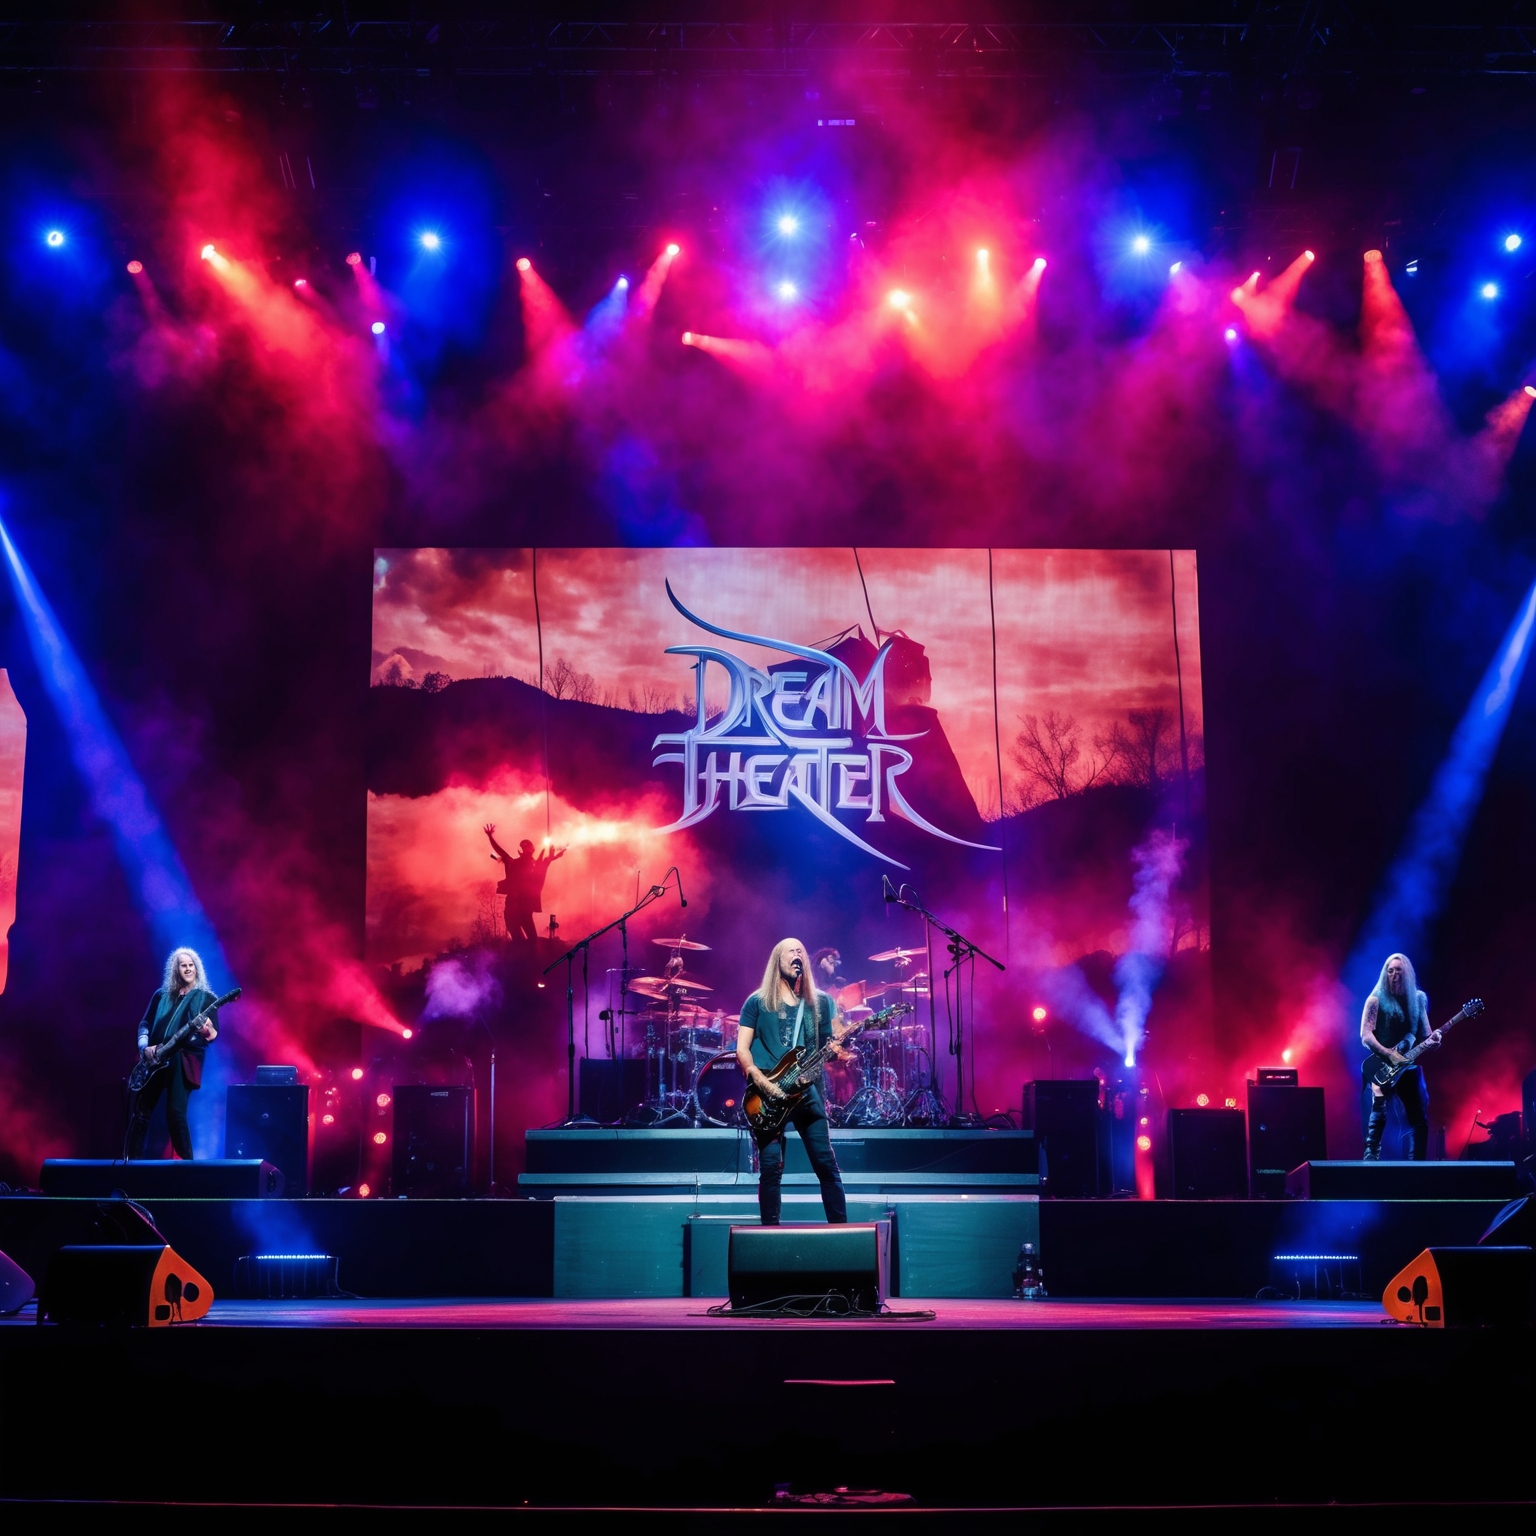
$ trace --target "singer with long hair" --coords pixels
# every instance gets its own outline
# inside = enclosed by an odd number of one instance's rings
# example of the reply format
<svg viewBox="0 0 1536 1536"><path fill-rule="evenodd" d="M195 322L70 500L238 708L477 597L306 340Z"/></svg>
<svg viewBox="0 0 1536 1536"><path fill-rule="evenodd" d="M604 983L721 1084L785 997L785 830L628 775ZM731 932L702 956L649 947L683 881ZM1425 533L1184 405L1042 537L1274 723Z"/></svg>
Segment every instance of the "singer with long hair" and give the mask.
<svg viewBox="0 0 1536 1536"><path fill-rule="evenodd" d="M768 1097L785 1097L767 1075L799 1044L815 1049L833 1039L833 999L816 988L805 946L797 939L787 938L778 943L768 957L761 986L746 999L741 1012L736 1054L741 1071ZM815 1081L791 1117L819 1183L827 1222L847 1222L846 1197L833 1151L820 1083ZM760 1168L759 1205L762 1225L780 1224L786 1132L782 1129L757 1141Z"/></svg>

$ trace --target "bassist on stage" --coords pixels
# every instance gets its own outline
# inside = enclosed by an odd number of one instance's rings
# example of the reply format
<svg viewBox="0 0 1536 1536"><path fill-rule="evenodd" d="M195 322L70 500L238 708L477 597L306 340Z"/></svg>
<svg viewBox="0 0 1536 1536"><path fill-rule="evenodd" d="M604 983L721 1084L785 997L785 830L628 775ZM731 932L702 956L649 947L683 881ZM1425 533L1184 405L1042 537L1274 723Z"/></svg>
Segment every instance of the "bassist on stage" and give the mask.
<svg viewBox="0 0 1536 1536"><path fill-rule="evenodd" d="M1395 1064L1404 1062L1404 1052L1424 1041L1431 1050L1440 1043L1440 1031L1430 1031L1427 995L1418 989L1412 962L1402 953L1388 955L1376 986L1366 1000L1361 1023L1361 1041L1372 1054L1366 1064L1368 1069L1384 1059ZM1379 1160L1387 1118L1387 1095L1395 1094L1402 1105L1410 1127L1412 1160L1425 1160L1428 1155L1428 1097L1421 1069L1413 1065L1388 1089L1371 1082L1371 1109L1366 1131L1365 1160Z"/></svg>
<svg viewBox="0 0 1536 1536"><path fill-rule="evenodd" d="M769 1098L784 1098L782 1090L767 1076L796 1045L822 1046L833 1038L833 1007L831 998L816 987L804 945L789 937L776 945L769 956L761 987L746 1000L741 1013L736 1052L738 1064L754 1086ZM847 1222L846 1199L832 1146L820 1084L814 1082L791 1116L819 1182L828 1223ZM761 1221L764 1226L779 1225L782 1205L781 1186L785 1155L786 1132L782 1127L767 1137L757 1137L760 1166L759 1199Z"/></svg>
<svg viewBox="0 0 1536 1536"><path fill-rule="evenodd" d="M158 1072L135 1098L130 1126L129 1158L142 1158L151 1112L162 1094L166 1095L167 1121L173 1150L178 1158L191 1161L193 1154L188 1119L189 1095L200 1086L205 1048L219 1033L211 1016L195 1027L184 1043L175 1049L167 1069ZM203 963L195 951L179 947L167 960L163 985L152 996L138 1030L140 1055L155 1061L164 1046L189 1019L194 1019L216 1000L207 987Z"/></svg>

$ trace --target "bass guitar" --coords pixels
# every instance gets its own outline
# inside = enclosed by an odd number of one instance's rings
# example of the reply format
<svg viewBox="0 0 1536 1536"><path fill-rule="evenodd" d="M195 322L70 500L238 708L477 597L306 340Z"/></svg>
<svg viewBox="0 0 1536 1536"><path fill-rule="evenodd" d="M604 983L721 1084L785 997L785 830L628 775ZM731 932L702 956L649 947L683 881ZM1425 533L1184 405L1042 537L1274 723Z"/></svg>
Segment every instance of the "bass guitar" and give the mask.
<svg viewBox="0 0 1536 1536"><path fill-rule="evenodd" d="M765 1138L776 1135L788 1121L828 1062L837 1052L864 1031L881 1029L902 1014L913 1011L913 1004L901 1003L886 1008L866 1019L851 1024L845 1032L814 1051L807 1046L796 1046L766 1075L769 1081L781 1090L783 1098L764 1093L754 1084L748 1085L743 1100L743 1112L752 1131Z"/></svg>
<svg viewBox="0 0 1536 1536"><path fill-rule="evenodd" d="M241 997L243 989L236 987L222 996L193 1018L184 1023L170 1038L156 1047L156 1055L152 1059L141 1054L130 1074L127 1086L132 1093L140 1093L160 1070L166 1067L176 1051L200 1025L208 1022L209 1015Z"/></svg>
<svg viewBox="0 0 1536 1536"><path fill-rule="evenodd" d="M1476 1017L1484 1011L1485 1005L1481 999L1473 998L1466 1003L1458 1013L1424 1040L1407 1052L1401 1053L1404 1058L1401 1062L1394 1062L1372 1055L1363 1065L1362 1075L1368 1085L1373 1083L1386 1090L1394 1086L1404 1073L1410 1069L1421 1055L1431 1048L1433 1034L1437 1033L1442 1036L1459 1022Z"/></svg>

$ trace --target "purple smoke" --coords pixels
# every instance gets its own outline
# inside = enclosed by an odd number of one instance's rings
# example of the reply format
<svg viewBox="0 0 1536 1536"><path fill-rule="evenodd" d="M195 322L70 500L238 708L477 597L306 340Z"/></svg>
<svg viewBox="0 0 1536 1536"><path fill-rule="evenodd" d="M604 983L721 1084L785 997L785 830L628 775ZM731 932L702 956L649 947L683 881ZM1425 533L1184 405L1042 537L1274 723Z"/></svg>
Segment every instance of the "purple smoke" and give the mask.
<svg viewBox="0 0 1536 1536"><path fill-rule="evenodd" d="M1116 964L1114 975L1119 991L1115 1012L1115 1024L1125 1051L1125 1065L1134 1066L1152 1000L1152 995L1166 967L1174 936L1174 920L1169 896L1178 879L1188 843L1171 832L1156 828L1131 854L1136 870L1130 905L1132 916L1127 951Z"/></svg>
<svg viewBox="0 0 1536 1536"><path fill-rule="evenodd" d="M432 967L425 982L426 1004L421 1015L422 1022L443 1018L471 1018L502 1000L502 987L491 971L492 956L481 950L468 959L445 959Z"/></svg>

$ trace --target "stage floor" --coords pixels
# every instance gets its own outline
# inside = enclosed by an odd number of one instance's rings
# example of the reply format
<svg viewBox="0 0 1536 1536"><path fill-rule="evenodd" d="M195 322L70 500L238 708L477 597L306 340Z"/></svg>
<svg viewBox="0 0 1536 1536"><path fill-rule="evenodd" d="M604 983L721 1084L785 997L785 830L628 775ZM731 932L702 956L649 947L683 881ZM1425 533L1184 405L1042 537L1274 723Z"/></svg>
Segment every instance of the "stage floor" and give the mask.
<svg viewBox="0 0 1536 1536"><path fill-rule="evenodd" d="M710 1298L652 1298L613 1300L482 1299L401 1301L340 1300L311 1302L217 1300L200 1328L372 1329L711 1330L754 1328L825 1330L1025 1331L1350 1329L1394 1327L1376 1302L1044 1301L1024 1303L1007 1300L902 1298L890 1303L894 1313L933 1311L933 1318L815 1319L718 1318L707 1315ZM5 1319L9 1326L31 1326L30 1312L25 1320Z"/></svg>

